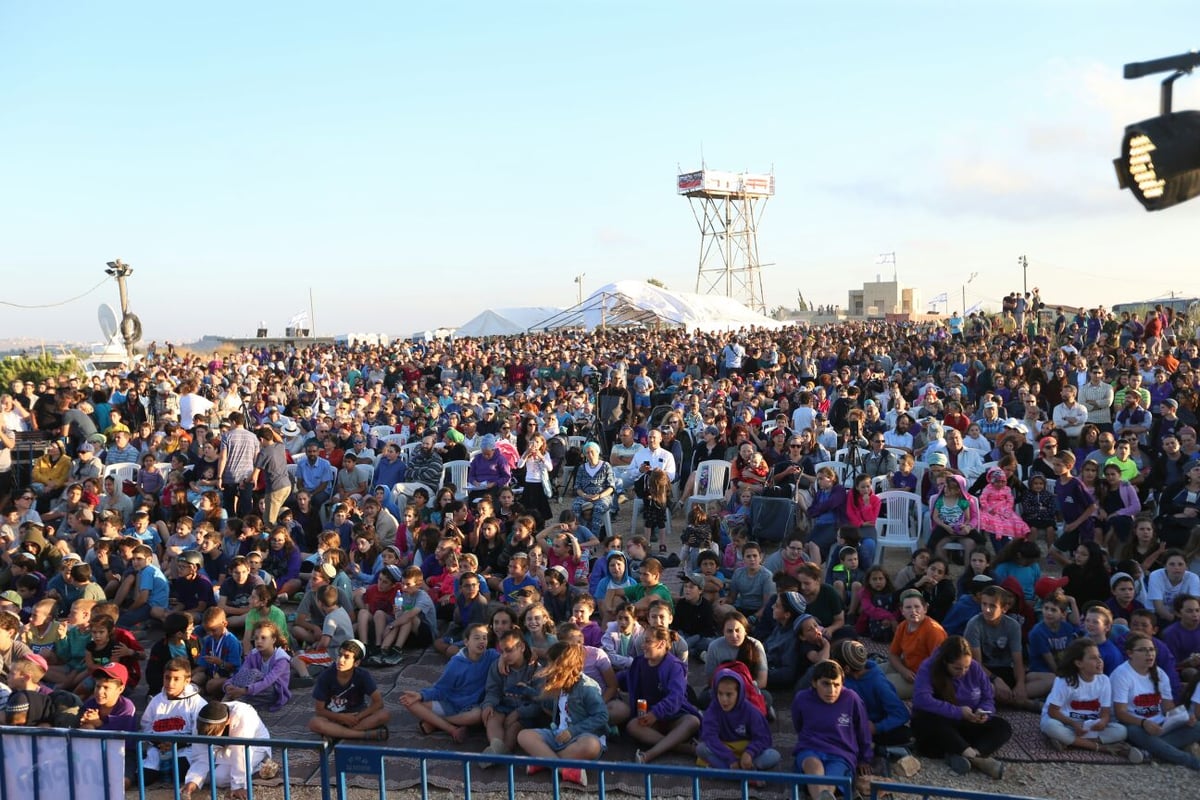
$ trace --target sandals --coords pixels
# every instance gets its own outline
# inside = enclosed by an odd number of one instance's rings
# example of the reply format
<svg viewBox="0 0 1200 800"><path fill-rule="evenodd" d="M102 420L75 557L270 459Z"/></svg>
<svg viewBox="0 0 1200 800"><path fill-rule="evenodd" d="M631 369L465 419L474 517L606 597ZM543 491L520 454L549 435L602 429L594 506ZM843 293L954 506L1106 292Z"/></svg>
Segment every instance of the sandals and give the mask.
<svg viewBox="0 0 1200 800"><path fill-rule="evenodd" d="M452 740L457 744L463 744L468 736L468 731L466 727L456 727L451 735Z"/></svg>
<svg viewBox="0 0 1200 800"><path fill-rule="evenodd" d="M430 736L436 733L438 729L429 725L423 721L418 721L418 728L420 733L426 736Z"/></svg>
<svg viewBox="0 0 1200 800"><path fill-rule="evenodd" d="M366 740L381 741L386 741L390 735L389 729L385 726L379 726L367 732L367 736L362 737Z"/></svg>

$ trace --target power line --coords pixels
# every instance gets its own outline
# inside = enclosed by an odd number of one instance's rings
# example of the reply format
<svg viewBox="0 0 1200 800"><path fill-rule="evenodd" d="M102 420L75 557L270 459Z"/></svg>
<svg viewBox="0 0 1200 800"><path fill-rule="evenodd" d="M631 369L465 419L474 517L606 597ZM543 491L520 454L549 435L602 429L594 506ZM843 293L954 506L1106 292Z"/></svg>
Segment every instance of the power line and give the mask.
<svg viewBox="0 0 1200 800"><path fill-rule="evenodd" d="M92 293L102 285L108 281L107 277L83 293L59 302L54 303L29 305L21 304L0 300L0 305L23 309L40 309L56 307L65 305L80 299Z"/></svg>

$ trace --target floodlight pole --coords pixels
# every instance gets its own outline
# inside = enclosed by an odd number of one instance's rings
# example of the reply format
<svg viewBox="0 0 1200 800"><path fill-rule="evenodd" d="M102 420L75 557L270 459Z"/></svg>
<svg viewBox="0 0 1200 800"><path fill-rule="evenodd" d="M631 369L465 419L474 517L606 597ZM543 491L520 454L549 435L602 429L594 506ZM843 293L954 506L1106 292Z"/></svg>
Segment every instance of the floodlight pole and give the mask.
<svg viewBox="0 0 1200 800"><path fill-rule="evenodd" d="M1027 279L1028 261L1026 255L1019 256L1018 262L1023 270L1023 293L1028 293Z"/></svg>

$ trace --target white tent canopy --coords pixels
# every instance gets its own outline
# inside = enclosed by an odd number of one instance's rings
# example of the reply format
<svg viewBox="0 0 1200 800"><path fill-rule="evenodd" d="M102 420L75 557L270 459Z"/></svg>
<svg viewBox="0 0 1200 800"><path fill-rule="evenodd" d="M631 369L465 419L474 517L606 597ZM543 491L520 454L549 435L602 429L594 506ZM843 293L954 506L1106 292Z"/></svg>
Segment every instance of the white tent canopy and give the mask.
<svg viewBox="0 0 1200 800"><path fill-rule="evenodd" d="M727 296L674 292L643 282L627 280L609 284L595 291L580 304L536 322L535 327L544 328L619 326L633 324L649 326L661 324L683 327L688 330L719 331L755 326L776 329L786 324L755 312L734 299Z"/></svg>
<svg viewBox="0 0 1200 800"><path fill-rule="evenodd" d="M555 307L532 306L507 308L488 309L458 327L454 332L455 337L472 337L507 336L524 334L540 322L561 313L562 309Z"/></svg>

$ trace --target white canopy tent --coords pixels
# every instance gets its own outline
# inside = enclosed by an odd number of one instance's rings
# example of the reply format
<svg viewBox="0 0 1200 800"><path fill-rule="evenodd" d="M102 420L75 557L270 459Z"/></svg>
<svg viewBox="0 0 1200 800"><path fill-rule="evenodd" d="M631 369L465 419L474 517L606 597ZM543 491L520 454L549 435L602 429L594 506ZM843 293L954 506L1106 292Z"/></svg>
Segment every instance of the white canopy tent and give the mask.
<svg viewBox="0 0 1200 800"><path fill-rule="evenodd" d="M456 329L453 334L455 338L466 337L478 338L483 337L519 335L531 330L541 321L561 313L562 309L555 307L531 306L523 307L489 309L482 312Z"/></svg>
<svg viewBox="0 0 1200 800"><path fill-rule="evenodd" d="M717 295L705 295L670 291L645 282L627 280L609 284L597 290L579 304L538 321L533 327L537 329L573 327L590 328L639 324L646 326L663 325L683 327L688 330L719 331L750 327L781 328L785 323L754 312L733 298Z"/></svg>

